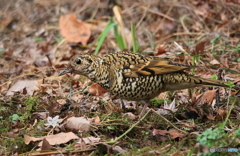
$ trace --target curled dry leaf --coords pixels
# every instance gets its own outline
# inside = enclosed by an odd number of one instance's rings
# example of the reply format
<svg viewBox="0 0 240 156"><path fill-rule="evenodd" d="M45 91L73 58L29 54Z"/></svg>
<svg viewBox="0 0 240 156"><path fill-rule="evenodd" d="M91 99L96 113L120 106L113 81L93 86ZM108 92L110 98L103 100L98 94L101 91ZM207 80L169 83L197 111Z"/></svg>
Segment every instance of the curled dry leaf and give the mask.
<svg viewBox="0 0 240 156"><path fill-rule="evenodd" d="M86 45L91 35L91 31L89 27L83 22L82 21L77 19L75 15L71 14L66 14L68 15L62 15L60 18L59 22L60 32L61 34L68 42L77 43L81 42L84 45Z"/></svg>
<svg viewBox="0 0 240 156"><path fill-rule="evenodd" d="M97 84L91 84L93 85L89 86L88 91L89 93L95 96L101 96L107 92L108 92L108 91L99 85Z"/></svg>
<svg viewBox="0 0 240 156"><path fill-rule="evenodd" d="M71 130L76 130L80 131L85 132L89 131L90 125L90 120L87 119L83 117L72 117L68 118L68 119L65 125L65 128L67 128Z"/></svg>
<svg viewBox="0 0 240 156"><path fill-rule="evenodd" d="M225 117L226 117L228 112L226 108L219 108L217 111L218 114L216 116L216 120L220 120L218 121L225 119Z"/></svg>
<svg viewBox="0 0 240 156"><path fill-rule="evenodd" d="M210 62L211 64L216 65L220 64L218 60L214 59L211 61Z"/></svg>
<svg viewBox="0 0 240 156"><path fill-rule="evenodd" d="M162 45L158 45L156 49L157 49L157 53L154 53L154 56L162 55L162 54L166 53L165 47Z"/></svg>
<svg viewBox="0 0 240 156"><path fill-rule="evenodd" d="M197 105L201 105L206 104L211 105L215 97L215 94L217 90L209 90L205 92L200 96L199 97L196 102Z"/></svg>
<svg viewBox="0 0 240 156"><path fill-rule="evenodd" d="M96 138L91 136L92 137L88 137L80 139L79 142L76 143L80 143L84 142L85 144L89 144L98 143L100 140L100 138Z"/></svg>
<svg viewBox="0 0 240 156"><path fill-rule="evenodd" d="M100 119L99 116L94 116L96 117L93 117L89 119L91 121L92 125L93 123L96 124L100 123Z"/></svg>
<svg viewBox="0 0 240 156"><path fill-rule="evenodd" d="M123 115L131 120L134 120L138 117L131 112L128 112Z"/></svg>
<svg viewBox="0 0 240 156"><path fill-rule="evenodd" d="M163 130L154 129L152 132L152 133L154 136L158 134L159 135L163 135L170 134L172 137L174 139L179 137L180 138L184 136L185 135L179 132L175 129L170 129L169 131Z"/></svg>

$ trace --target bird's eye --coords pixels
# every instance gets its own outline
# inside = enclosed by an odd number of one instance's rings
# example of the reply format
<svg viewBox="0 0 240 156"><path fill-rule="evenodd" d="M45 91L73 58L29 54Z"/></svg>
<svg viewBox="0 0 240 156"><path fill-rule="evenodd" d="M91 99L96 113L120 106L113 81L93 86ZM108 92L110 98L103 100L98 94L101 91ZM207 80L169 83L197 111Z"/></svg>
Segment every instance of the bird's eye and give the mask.
<svg viewBox="0 0 240 156"><path fill-rule="evenodd" d="M76 64L81 64L81 60L79 59L77 59L76 62Z"/></svg>

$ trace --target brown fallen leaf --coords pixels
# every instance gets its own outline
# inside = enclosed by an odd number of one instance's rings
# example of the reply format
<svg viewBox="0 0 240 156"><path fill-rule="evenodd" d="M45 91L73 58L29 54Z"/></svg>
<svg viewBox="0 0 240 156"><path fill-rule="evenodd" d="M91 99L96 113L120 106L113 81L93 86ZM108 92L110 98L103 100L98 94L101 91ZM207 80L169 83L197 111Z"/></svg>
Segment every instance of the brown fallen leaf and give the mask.
<svg viewBox="0 0 240 156"><path fill-rule="evenodd" d="M71 14L66 14L68 15L62 15L60 18L59 22L60 32L61 34L68 42L77 43L81 42L84 45L86 45L91 35L91 31L89 27L83 22L81 20L77 19L75 15Z"/></svg>
<svg viewBox="0 0 240 156"><path fill-rule="evenodd" d="M210 60L210 64L211 64L215 65L220 64L218 60L214 59L211 61Z"/></svg>
<svg viewBox="0 0 240 156"><path fill-rule="evenodd" d="M154 53L154 56L162 55L162 54L166 53L165 47L162 45L158 45L156 49L157 49L157 53Z"/></svg>
<svg viewBox="0 0 240 156"><path fill-rule="evenodd" d="M46 137L42 137L36 138L38 137L32 137L25 134L24 137L24 143L28 145L32 140L33 142L42 140Z"/></svg>
<svg viewBox="0 0 240 156"><path fill-rule="evenodd" d="M210 105L212 104L215 97L215 94L217 90L209 90L205 92L202 94L202 95L198 97L196 103L197 105L201 105L205 104Z"/></svg>
<svg viewBox="0 0 240 156"><path fill-rule="evenodd" d="M65 125L65 128L72 130L75 130L85 132L89 131L90 125L90 120L89 120L84 117L72 117L68 118L68 119Z"/></svg>
<svg viewBox="0 0 240 156"><path fill-rule="evenodd" d="M97 84L91 84L93 85L89 86L88 91L91 95L97 96L101 96L107 92L108 92L108 91L99 85Z"/></svg>
<svg viewBox="0 0 240 156"><path fill-rule="evenodd" d="M205 47L205 45L207 41L203 41L199 43L195 46L195 52L196 54L200 54L204 53Z"/></svg>
<svg viewBox="0 0 240 156"><path fill-rule="evenodd" d="M80 139L77 143L81 143L84 142L86 144L91 144L98 143L100 140L100 138L96 138L91 136L92 137L88 137Z"/></svg>
<svg viewBox="0 0 240 156"><path fill-rule="evenodd" d="M17 82L13 84L7 92L7 95L13 95L15 91L16 92L18 91L22 92L24 89L24 88L26 89L26 93L29 95L33 95L33 93L37 88L39 85L38 81L36 80L18 80Z"/></svg>
<svg viewBox="0 0 240 156"><path fill-rule="evenodd" d="M235 83L240 82L240 77L236 78L233 82Z"/></svg>
<svg viewBox="0 0 240 156"><path fill-rule="evenodd" d="M45 137L45 138L51 146L52 145L57 145L66 143L70 141L71 140L75 139L79 139L79 137L72 132L65 133L61 132L63 133L59 133L54 135L49 135ZM43 141L42 140L39 144L40 148L43 144Z"/></svg>
<svg viewBox="0 0 240 156"><path fill-rule="evenodd" d="M44 151L53 149L53 148L46 139L45 137L42 142L41 151Z"/></svg>
<svg viewBox="0 0 240 156"><path fill-rule="evenodd" d="M226 115L227 117L228 110L225 108L219 108L217 111L218 114L217 114L215 119L220 121L224 119L225 119Z"/></svg>
<svg viewBox="0 0 240 156"><path fill-rule="evenodd" d="M46 140L49 144L50 145L57 145L61 144L66 143L71 140L74 139L79 139L78 135L77 137L73 132L63 133L63 132L58 134L52 135L50 135L37 138L38 137L33 137L26 135L24 135L24 140L25 144L29 145L28 144L32 141L34 142L37 141L41 141L38 146L42 147L43 143L43 139L47 139Z"/></svg>
<svg viewBox="0 0 240 156"><path fill-rule="evenodd" d="M172 139L178 138L179 137L180 138L184 136L185 136L185 135L179 132L175 129L170 129L169 131L165 130L163 130L153 129L152 133L154 136L157 135L164 135L168 134L172 136Z"/></svg>
<svg viewBox="0 0 240 156"><path fill-rule="evenodd" d="M96 116L89 119L89 120L93 125L93 123L96 124L100 123L100 119L99 116Z"/></svg>

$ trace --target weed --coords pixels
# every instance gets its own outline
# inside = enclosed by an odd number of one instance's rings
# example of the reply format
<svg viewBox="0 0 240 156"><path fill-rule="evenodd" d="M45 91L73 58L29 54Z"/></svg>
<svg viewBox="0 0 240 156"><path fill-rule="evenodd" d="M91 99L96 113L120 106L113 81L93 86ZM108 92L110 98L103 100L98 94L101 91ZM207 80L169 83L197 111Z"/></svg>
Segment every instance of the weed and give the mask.
<svg viewBox="0 0 240 156"><path fill-rule="evenodd" d="M27 99L24 103L24 104L26 107L26 111L23 113L22 118L24 120L29 118L32 114L31 114L35 109L36 111L36 109L38 106L38 99L35 97L31 97L27 98Z"/></svg>

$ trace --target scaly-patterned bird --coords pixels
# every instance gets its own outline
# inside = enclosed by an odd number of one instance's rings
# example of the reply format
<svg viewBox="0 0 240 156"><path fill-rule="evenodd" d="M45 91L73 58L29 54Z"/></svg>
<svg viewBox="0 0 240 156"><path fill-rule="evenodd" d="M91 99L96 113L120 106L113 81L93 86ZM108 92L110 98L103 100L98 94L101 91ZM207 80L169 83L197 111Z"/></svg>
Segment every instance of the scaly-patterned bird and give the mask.
<svg viewBox="0 0 240 156"><path fill-rule="evenodd" d="M106 54L102 56L98 56L90 54L81 54L73 56L70 60L67 68L59 72L59 76L68 73L73 73L83 75L87 77L92 81L99 84L113 94L120 98L130 100L142 100L145 104L143 110L145 109L149 100L157 96L162 92L198 87L199 86L208 85L224 87L228 87L222 81L207 79L202 78L187 74L184 70L192 68L193 66L186 65L172 62L162 58L150 56L146 56L136 53L126 52L121 52Z"/></svg>

